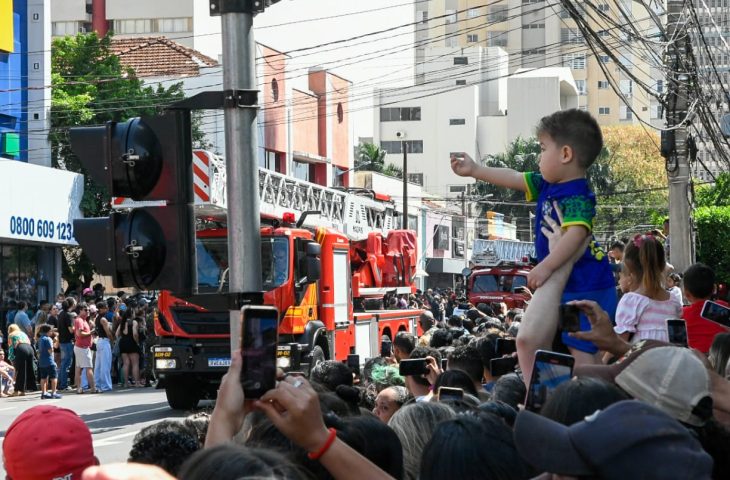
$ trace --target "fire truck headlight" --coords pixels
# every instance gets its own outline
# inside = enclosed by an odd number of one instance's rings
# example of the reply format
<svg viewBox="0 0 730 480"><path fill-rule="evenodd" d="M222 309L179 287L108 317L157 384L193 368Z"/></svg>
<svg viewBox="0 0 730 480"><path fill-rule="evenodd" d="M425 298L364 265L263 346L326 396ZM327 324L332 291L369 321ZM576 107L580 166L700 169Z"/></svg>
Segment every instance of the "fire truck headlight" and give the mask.
<svg viewBox="0 0 730 480"><path fill-rule="evenodd" d="M156 369L160 370L169 369L173 369L177 368L177 360L175 359L161 359L157 358L155 362Z"/></svg>
<svg viewBox="0 0 730 480"><path fill-rule="evenodd" d="M291 360L290 357L278 357L277 360L277 367L278 367L285 370L289 368L291 364Z"/></svg>

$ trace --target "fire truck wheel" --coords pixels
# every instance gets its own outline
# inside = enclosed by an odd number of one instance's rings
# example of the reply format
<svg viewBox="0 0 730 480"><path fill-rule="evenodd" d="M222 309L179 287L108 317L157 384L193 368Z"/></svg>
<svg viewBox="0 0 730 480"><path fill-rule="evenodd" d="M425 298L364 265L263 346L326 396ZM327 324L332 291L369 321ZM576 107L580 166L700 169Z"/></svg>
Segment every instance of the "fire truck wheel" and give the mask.
<svg viewBox="0 0 730 480"><path fill-rule="evenodd" d="M175 379L167 379L165 386L165 390L168 403L172 409L181 410L189 410L197 407L200 397L199 389L187 382Z"/></svg>

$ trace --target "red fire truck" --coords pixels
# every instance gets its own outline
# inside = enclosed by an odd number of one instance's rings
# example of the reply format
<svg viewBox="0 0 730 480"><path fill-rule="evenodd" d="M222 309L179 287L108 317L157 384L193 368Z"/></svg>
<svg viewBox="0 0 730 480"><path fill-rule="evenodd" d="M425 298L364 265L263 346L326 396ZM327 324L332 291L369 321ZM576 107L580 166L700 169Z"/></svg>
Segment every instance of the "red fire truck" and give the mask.
<svg viewBox="0 0 730 480"><path fill-rule="evenodd" d="M349 354L359 354L361 361L379 355L383 336L392 337L400 331L416 333L419 310L385 310L384 301L388 296L415 292L417 252L415 231L393 229L393 203L388 198L365 191L350 191L327 188L262 169L260 175L262 223L261 234L261 253L265 304L276 306L280 313L279 340L279 365L285 369L304 370L325 359L346 360ZM201 217L196 243L198 275L198 296L187 299L177 298L169 292L160 292L155 322L158 343L153 347L154 371L164 385L170 406L179 409L193 408L203 396L213 396L230 362L229 309L219 294L227 291L227 230L214 224L224 219L223 198L201 201L196 190L196 206ZM307 214L317 207L317 215ZM217 157L207 154L214 163ZM212 170L209 179L216 178ZM299 213L297 225L293 223Z"/></svg>

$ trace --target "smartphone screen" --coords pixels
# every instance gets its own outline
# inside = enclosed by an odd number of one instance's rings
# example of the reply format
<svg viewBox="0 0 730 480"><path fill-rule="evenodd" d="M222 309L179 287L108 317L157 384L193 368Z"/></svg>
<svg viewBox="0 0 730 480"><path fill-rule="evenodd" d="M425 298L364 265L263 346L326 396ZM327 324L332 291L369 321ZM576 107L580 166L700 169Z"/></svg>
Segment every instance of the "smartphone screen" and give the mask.
<svg viewBox="0 0 730 480"><path fill-rule="evenodd" d="M259 398L267 391L274 388L276 379L276 361L278 337L278 312L274 307L256 306L247 306L242 309L241 351L243 362L241 374L241 382L246 398Z"/></svg>
<svg viewBox="0 0 730 480"><path fill-rule="evenodd" d="M405 376L422 375L428 373L427 365L427 361L424 357L424 359L405 359L400 362L399 367L399 373L401 376Z"/></svg>
<svg viewBox="0 0 730 480"><path fill-rule="evenodd" d="M381 342L381 357L391 357L392 355L392 343L390 339L386 337Z"/></svg>
<svg viewBox="0 0 730 480"><path fill-rule="evenodd" d="M360 356L356 354L349 354L347 358L347 365L352 369L359 369L360 365Z"/></svg>
<svg viewBox="0 0 730 480"><path fill-rule="evenodd" d="M580 320L579 318L580 312L579 308L574 305L561 304L559 307L559 329L566 332L576 332L580 331Z"/></svg>
<svg viewBox="0 0 730 480"><path fill-rule="evenodd" d="M686 347L688 346L687 330L685 321L681 319L666 319L667 326L668 338L670 343L681 346Z"/></svg>
<svg viewBox="0 0 730 480"><path fill-rule="evenodd" d="M441 361L441 369L446 372L448 364L448 360L447 358L443 358Z"/></svg>
<svg viewBox="0 0 730 480"><path fill-rule="evenodd" d="M443 387L438 388L438 401L459 401L463 400L464 394L464 390L459 388Z"/></svg>
<svg viewBox="0 0 730 480"><path fill-rule="evenodd" d="M543 350L539 350L535 352L535 357L530 384L528 388L525 404L526 408L533 411L539 411L549 398L550 395L558 385L571 379L574 360L573 356Z"/></svg>
<svg viewBox="0 0 730 480"><path fill-rule="evenodd" d="M730 329L730 308L729 308L718 303L707 300L704 304L701 314L701 317L705 319L719 324Z"/></svg>
<svg viewBox="0 0 730 480"><path fill-rule="evenodd" d="M500 356L509 355L516 352L516 340L511 338L497 338L496 343L497 354Z"/></svg>
<svg viewBox="0 0 730 480"><path fill-rule="evenodd" d="M515 366L517 365L517 357L504 357L502 358L494 358L490 360L490 373L493 377L497 377L505 375L510 373L514 373Z"/></svg>

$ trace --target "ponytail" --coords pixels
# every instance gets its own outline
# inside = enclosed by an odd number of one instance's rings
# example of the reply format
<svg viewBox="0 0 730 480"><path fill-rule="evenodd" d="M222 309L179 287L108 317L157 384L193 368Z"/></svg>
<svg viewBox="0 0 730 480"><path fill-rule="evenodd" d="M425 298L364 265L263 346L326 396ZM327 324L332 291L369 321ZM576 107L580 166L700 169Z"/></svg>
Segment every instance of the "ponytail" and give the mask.
<svg viewBox="0 0 730 480"><path fill-rule="evenodd" d="M625 262L629 264L629 268L638 276L643 287L652 296L657 294L664 289L663 285L664 271L666 267L666 262L664 248L655 236L648 234L644 235L638 235L634 237L633 241L628 244L625 251Z"/></svg>

